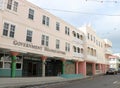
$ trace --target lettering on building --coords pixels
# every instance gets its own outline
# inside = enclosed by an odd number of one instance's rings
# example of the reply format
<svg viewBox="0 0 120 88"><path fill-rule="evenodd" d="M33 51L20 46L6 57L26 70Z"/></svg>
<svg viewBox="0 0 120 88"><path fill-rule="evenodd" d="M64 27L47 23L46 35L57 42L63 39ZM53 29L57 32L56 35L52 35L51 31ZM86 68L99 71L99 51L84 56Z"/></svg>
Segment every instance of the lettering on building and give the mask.
<svg viewBox="0 0 120 88"><path fill-rule="evenodd" d="M29 48L42 50L42 48L43 47L39 46L32 44L21 42L20 42L16 40L14 40L13 43L13 45L24 47Z"/></svg>
<svg viewBox="0 0 120 88"><path fill-rule="evenodd" d="M65 55L66 53L62 51L61 51L50 49L46 47L45 46L44 50L50 52L56 53L63 54Z"/></svg>

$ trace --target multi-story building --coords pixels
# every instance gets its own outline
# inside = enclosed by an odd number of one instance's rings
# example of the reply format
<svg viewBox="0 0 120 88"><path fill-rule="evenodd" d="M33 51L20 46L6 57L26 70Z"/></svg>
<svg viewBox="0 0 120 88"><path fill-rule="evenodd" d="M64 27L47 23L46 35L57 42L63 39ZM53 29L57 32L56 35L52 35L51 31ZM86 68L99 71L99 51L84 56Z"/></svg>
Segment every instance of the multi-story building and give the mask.
<svg viewBox="0 0 120 88"><path fill-rule="evenodd" d="M80 30L59 18L25 0L1 0L0 3L0 76L11 77L18 77L27 76L25 77L34 76L38 77L41 76L56 76L62 74L82 74L85 76L91 74L101 73L98 71L105 70L105 69L106 64L104 54L105 54L104 49L104 41L98 37L97 36L92 29L88 28L85 29L89 32L86 33L93 33L93 35L90 35L91 39L86 38L88 37L85 32Z"/></svg>
<svg viewBox="0 0 120 88"><path fill-rule="evenodd" d="M80 28L79 29L84 32L84 33L86 37L86 41L84 45L85 51L86 51L85 54L86 70L86 75L93 75L98 74L105 73L109 66L108 59L109 58L104 56L106 56L106 51L105 52L106 48L106 45L110 45L109 47L111 47L111 42L109 44L106 40L106 43L105 40L100 38L101 37L98 37L96 33L91 26L92 25L86 25ZM113 53L109 53L108 55L107 53L107 56L109 56Z"/></svg>
<svg viewBox="0 0 120 88"><path fill-rule="evenodd" d="M120 54L114 54L110 56L109 57L109 62L110 68L112 68L119 69L120 67Z"/></svg>

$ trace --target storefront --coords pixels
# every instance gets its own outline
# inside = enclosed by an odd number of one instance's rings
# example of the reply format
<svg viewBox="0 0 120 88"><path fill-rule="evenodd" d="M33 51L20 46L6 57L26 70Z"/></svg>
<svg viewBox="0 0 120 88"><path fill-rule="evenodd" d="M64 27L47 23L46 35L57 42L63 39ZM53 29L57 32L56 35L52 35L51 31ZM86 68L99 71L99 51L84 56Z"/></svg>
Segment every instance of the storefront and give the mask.
<svg viewBox="0 0 120 88"><path fill-rule="evenodd" d="M34 57L23 57L23 63L22 76L26 77L24 76L31 77L38 77L42 76L42 62L40 58Z"/></svg>

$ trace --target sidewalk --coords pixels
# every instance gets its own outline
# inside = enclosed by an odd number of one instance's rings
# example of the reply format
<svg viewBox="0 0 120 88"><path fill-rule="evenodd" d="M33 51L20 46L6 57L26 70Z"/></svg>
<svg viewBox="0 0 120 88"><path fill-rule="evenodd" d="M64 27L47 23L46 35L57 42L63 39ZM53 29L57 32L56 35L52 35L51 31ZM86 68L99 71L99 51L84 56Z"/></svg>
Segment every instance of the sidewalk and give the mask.
<svg viewBox="0 0 120 88"><path fill-rule="evenodd" d="M81 78L72 79L68 79L60 77L31 77L27 78L28 77L24 78L0 78L0 88L17 88L22 86L35 85L40 85L44 84L53 83L63 82L67 81L80 79Z"/></svg>

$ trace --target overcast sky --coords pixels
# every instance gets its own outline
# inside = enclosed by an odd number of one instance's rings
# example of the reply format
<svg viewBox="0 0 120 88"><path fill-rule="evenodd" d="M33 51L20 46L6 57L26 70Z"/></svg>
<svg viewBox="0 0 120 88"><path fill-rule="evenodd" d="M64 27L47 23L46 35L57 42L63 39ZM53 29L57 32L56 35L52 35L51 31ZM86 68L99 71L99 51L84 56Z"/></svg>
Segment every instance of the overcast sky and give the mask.
<svg viewBox="0 0 120 88"><path fill-rule="evenodd" d="M85 24L91 24L94 29L99 36L99 37L104 38L108 38L113 44L113 48L112 46L113 53L120 53L120 0L53 0L27 0L35 4L41 8L42 8L48 11L54 15L61 18L62 19L69 23L78 28L79 27Z"/></svg>

